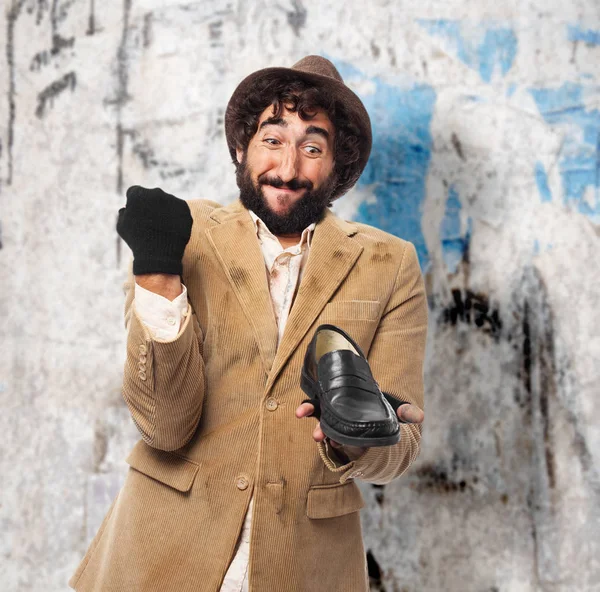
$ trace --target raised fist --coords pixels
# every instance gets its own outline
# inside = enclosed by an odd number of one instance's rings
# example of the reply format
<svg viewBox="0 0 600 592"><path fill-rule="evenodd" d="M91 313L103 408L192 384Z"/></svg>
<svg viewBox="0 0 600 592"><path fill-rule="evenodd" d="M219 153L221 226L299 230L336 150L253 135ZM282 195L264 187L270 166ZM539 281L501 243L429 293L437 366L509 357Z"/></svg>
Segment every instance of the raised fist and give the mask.
<svg viewBox="0 0 600 592"><path fill-rule="evenodd" d="M159 188L147 189L140 186L132 186L127 191L126 207L119 209L116 228L118 233L129 246L134 254L133 273L136 275L157 273L182 275L182 260L185 248L190 238L193 221L188 204L183 200L167 193Z"/></svg>

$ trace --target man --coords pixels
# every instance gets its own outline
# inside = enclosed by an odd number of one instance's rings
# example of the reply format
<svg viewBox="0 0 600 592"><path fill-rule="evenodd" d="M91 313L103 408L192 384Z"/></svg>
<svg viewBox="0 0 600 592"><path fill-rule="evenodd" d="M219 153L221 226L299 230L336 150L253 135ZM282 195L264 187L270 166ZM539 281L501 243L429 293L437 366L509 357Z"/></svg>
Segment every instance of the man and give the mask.
<svg viewBox="0 0 600 592"><path fill-rule="evenodd" d="M78 591L277 592L297 591L366 592L369 584L358 511L365 504L354 479L385 484L403 473L418 455L423 417L423 363L427 318L425 292L415 249L410 243L369 226L341 220L327 207L352 187L367 163L371 146L371 126L364 106L327 59L309 55L291 68L269 68L250 75L236 89L226 110L226 138L237 171L240 199L225 207L203 199L186 202L157 189L129 188L127 206L120 211L117 228L134 252L133 270L127 285L126 310L128 336L123 395L142 437L126 460L132 468L70 583ZM304 354L316 327L325 322L343 328L367 354L374 377L388 396L400 402L401 438L397 445L368 448L341 446L327 440L317 424L307 418L315 411L300 389L300 373Z"/></svg>

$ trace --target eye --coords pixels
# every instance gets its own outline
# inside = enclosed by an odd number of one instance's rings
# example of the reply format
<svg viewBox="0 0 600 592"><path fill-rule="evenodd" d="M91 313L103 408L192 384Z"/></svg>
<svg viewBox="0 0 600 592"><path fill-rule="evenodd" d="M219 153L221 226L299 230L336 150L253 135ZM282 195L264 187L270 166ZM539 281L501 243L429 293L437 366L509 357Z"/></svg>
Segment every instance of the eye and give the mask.
<svg viewBox="0 0 600 592"><path fill-rule="evenodd" d="M322 151L320 148L319 148L315 146L307 146L306 149L307 152L312 155L317 155L323 152Z"/></svg>
<svg viewBox="0 0 600 592"><path fill-rule="evenodd" d="M279 140L278 140L274 138L264 138L264 140L263 141L270 145L274 146L279 144Z"/></svg>

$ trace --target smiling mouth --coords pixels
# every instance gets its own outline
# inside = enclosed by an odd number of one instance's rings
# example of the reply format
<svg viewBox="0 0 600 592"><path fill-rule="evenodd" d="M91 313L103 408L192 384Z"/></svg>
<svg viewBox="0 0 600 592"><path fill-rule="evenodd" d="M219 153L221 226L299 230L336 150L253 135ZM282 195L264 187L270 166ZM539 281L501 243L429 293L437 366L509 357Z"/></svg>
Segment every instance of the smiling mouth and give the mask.
<svg viewBox="0 0 600 592"><path fill-rule="evenodd" d="M272 190L286 194L295 194L297 193L306 191L306 188L302 187L297 189L293 189L285 187L276 187L272 185L266 185L266 187L268 187Z"/></svg>

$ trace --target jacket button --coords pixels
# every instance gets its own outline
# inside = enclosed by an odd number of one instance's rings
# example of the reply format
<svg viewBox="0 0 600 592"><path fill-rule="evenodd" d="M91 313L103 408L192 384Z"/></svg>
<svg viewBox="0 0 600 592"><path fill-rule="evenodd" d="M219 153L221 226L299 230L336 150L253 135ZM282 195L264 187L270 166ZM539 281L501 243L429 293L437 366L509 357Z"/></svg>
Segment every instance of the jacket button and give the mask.
<svg viewBox="0 0 600 592"><path fill-rule="evenodd" d="M248 480L244 477L238 477L236 481L236 485L238 489L243 490L247 489L247 488L249 484Z"/></svg>
<svg viewBox="0 0 600 592"><path fill-rule="evenodd" d="M143 344L139 346L139 353L142 354L142 355L147 353L147 349L145 345Z"/></svg>
<svg viewBox="0 0 600 592"><path fill-rule="evenodd" d="M143 381L147 380L146 379L146 373L144 371L140 370L138 374L139 378Z"/></svg>
<svg viewBox="0 0 600 592"><path fill-rule="evenodd" d="M273 411L277 409L278 405L277 401L273 398L269 398L266 402L266 407L269 411Z"/></svg>
<svg viewBox="0 0 600 592"><path fill-rule="evenodd" d="M139 358L139 361L142 363L146 363L147 359L147 356L145 354L141 354Z"/></svg>

